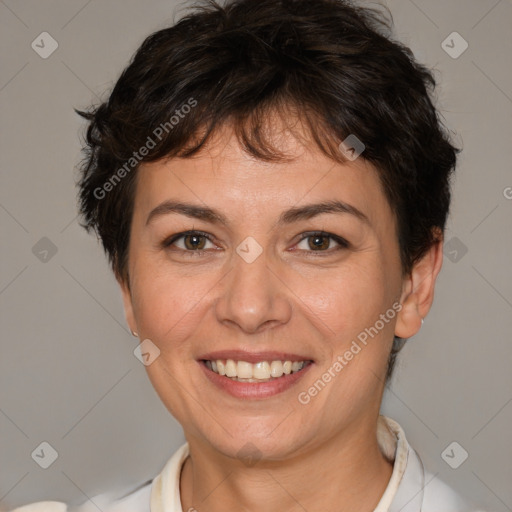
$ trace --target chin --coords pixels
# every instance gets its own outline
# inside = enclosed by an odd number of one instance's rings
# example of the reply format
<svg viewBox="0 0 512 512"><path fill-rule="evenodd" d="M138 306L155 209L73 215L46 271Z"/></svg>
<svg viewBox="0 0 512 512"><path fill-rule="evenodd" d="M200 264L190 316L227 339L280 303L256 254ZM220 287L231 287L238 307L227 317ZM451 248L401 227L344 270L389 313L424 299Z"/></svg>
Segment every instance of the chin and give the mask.
<svg viewBox="0 0 512 512"><path fill-rule="evenodd" d="M218 451L229 457L240 459L247 457L258 458L269 460L282 460L294 455L310 440L303 427L287 424L289 419L283 420L285 416L279 414L279 417L271 417L261 420L261 417L253 419L240 418L229 422L229 429L225 427L228 432L219 426L213 433L210 424L203 436L205 441ZM256 425L254 421L260 421Z"/></svg>

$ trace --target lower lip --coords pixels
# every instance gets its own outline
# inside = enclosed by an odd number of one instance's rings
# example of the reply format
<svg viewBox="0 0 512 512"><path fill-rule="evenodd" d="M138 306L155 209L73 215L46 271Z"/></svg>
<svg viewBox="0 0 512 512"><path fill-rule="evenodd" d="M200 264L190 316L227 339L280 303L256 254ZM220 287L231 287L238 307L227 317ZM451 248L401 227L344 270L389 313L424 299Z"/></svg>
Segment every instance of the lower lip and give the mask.
<svg viewBox="0 0 512 512"><path fill-rule="evenodd" d="M303 377L313 365L312 362L298 372L293 373L265 382L257 383L239 382L218 374L207 368L203 362L199 361L200 366L209 380L218 387L229 394L237 398L248 399L262 399L271 397L289 389Z"/></svg>

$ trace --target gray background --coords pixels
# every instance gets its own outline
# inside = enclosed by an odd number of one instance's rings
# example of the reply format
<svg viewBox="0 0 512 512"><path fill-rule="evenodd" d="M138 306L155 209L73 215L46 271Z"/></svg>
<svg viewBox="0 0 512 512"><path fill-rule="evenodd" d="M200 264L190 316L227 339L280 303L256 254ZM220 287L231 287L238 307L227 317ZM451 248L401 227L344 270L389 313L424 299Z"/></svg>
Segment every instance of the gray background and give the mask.
<svg viewBox="0 0 512 512"><path fill-rule="evenodd" d="M1 341L0 376L0 503L4 509L35 500L56 499L73 503L120 485L130 487L153 477L183 440L181 428L164 408L148 381L143 365L132 355L137 342L127 331L119 292L95 237L89 236L77 225L73 168L80 159L80 121L72 109L105 99L109 89L144 36L173 22L175 1L95 0L1 0L0 4L2 69L0 92L2 115L0 218L3 245L0 275ZM418 59L437 70L439 104L448 126L458 134L455 142L464 146L454 187L453 207L447 233L448 248L438 284L435 303L420 333L405 346L391 387L386 393L383 412L398 420L430 470L491 511L512 510L512 451L510 437L512 418L512 286L510 256L512 249L512 157L511 2L506 0L389 0L398 38L412 47ZM30 455L45 440L59 453L56 461L44 471ZM453 470L440 455L455 440L470 454L461 466ZM30 45L45 30L59 43L56 51L44 60ZM453 59L441 45L454 30L470 44L463 54ZM461 41L448 39L452 53L461 49ZM461 448L455 447L452 460L461 458Z"/></svg>

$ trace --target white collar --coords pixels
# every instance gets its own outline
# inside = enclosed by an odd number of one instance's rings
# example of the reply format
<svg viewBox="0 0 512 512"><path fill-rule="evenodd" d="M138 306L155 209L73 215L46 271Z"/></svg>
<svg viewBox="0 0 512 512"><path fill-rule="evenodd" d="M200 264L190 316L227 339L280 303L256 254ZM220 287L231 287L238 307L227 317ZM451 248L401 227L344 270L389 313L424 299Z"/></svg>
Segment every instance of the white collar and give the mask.
<svg viewBox="0 0 512 512"><path fill-rule="evenodd" d="M387 487L374 512L421 512L425 482L425 476L422 463L417 454L408 444L403 430L398 423L384 416L379 416L377 435L380 448L388 460L394 461L392 474ZM151 512L182 512L180 493L180 477L182 465L189 455L189 446L186 442L175 453L166 464L161 472L153 481L151 492Z"/></svg>
<svg viewBox="0 0 512 512"><path fill-rule="evenodd" d="M424 471L422 463L415 451L409 446L402 428L393 420L380 415L378 423L377 438L382 452L388 460L393 462L393 470L388 484L374 512L439 512L440 510L454 512L477 512L477 509L462 498L434 475ZM113 499L113 492L97 496L76 509L67 509L65 503L51 502L34 503L15 510L12 512L65 512L66 510L78 512L96 512L100 509L106 512L182 512L180 493L180 475L183 464L189 454L188 444L183 444L168 461L159 475L151 481L144 484L120 498Z"/></svg>

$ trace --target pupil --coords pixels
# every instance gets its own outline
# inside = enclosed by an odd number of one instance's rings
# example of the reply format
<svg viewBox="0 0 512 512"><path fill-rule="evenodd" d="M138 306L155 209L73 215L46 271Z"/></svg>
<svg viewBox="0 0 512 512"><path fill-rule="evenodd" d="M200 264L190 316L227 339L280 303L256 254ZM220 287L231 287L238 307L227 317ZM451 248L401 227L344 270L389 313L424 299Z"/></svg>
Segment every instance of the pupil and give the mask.
<svg viewBox="0 0 512 512"><path fill-rule="evenodd" d="M203 237L196 235L188 235L185 239L186 244L187 248L192 249L202 248L203 244L201 244L201 238Z"/></svg>
<svg viewBox="0 0 512 512"><path fill-rule="evenodd" d="M312 237L313 241L313 246L311 246L315 249L324 249L328 247L329 243L328 238L324 236L320 235ZM323 239L323 244L322 242Z"/></svg>

